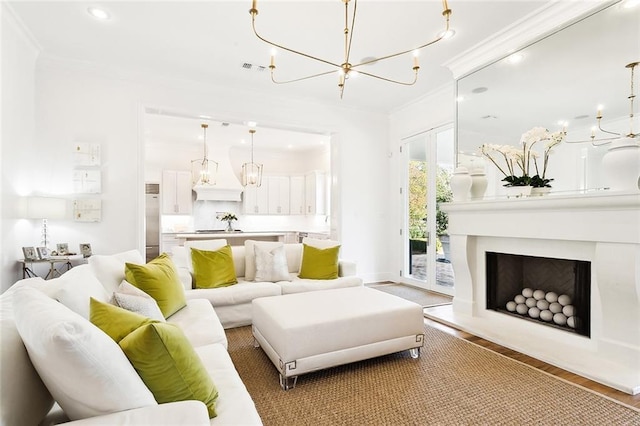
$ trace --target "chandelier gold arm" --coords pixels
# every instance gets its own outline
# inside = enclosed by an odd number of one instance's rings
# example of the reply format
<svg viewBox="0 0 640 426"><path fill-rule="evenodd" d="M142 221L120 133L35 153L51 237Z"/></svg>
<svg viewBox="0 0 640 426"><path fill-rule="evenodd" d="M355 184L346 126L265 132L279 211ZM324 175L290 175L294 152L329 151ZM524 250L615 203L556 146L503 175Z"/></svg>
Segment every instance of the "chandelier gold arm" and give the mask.
<svg viewBox="0 0 640 426"><path fill-rule="evenodd" d="M290 80L282 81L277 81L274 76L274 72L275 66L270 66L271 70L271 79L273 83L278 84L286 84L305 80L325 75L336 73L338 71L334 70L328 71L316 74Z"/></svg>
<svg viewBox="0 0 640 426"><path fill-rule="evenodd" d="M252 21L252 29L256 37L260 40L272 46L337 68L337 70L328 71L307 76L284 81L280 81L276 80L274 74L275 67L272 56L272 62L269 67L271 72L271 79L274 84L285 84L297 82L333 73L337 71L342 71L338 84L341 100L344 93L344 88L349 72L355 68L404 55L420 50L438 42L444 38L449 29L449 22L452 11L448 8L447 0L443 0L443 10L442 14L445 18L445 29L438 37L428 42L417 47L381 57L373 59L353 65L349 63L350 54L356 18L357 4L357 0L354 0L354 8L351 23L351 28L349 28L349 14L348 5L351 0L342 0L345 6L344 51L344 62L339 64L290 48L269 40L259 34L256 28L255 18L259 13L256 4L256 0L253 0L252 7L249 11ZM413 67L414 73L414 79L410 82L404 82L358 70L358 73L387 82L407 86L413 85L417 82L419 67L416 60Z"/></svg>

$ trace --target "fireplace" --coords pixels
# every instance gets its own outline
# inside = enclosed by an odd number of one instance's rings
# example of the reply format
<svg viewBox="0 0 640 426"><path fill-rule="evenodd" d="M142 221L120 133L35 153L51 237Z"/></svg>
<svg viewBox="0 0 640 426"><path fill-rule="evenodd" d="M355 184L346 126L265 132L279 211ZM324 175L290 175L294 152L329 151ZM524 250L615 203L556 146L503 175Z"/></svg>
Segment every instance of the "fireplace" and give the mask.
<svg viewBox="0 0 640 426"><path fill-rule="evenodd" d="M491 252L486 252L486 308L495 311L588 337L590 336L590 316L591 262L583 261Z"/></svg>

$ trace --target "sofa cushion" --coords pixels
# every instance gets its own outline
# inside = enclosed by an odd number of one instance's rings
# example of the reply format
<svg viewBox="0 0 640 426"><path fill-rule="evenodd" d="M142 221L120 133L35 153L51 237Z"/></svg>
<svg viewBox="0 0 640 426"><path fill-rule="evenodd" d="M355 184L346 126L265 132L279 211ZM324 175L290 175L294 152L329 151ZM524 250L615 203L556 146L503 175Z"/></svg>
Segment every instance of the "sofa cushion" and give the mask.
<svg viewBox="0 0 640 426"><path fill-rule="evenodd" d="M257 281L266 281L271 282L286 281L290 280L285 249L283 245L276 247L272 249L268 249L259 245L254 245L256 270L255 279Z"/></svg>
<svg viewBox="0 0 640 426"><path fill-rule="evenodd" d="M144 260L138 250L132 250L111 255L93 255L88 258L88 262L92 269L95 275L105 288L108 294L112 294L118 287L125 278L125 274L124 267L126 262L138 264L143 264Z"/></svg>
<svg viewBox="0 0 640 426"><path fill-rule="evenodd" d="M126 281L122 281L117 291L113 293L112 299L109 301L113 304L119 307L144 316L161 322L165 322L165 319L156 301L149 295Z"/></svg>
<svg viewBox="0 0 640 426"><path fill-rule="evenodd" d="M193 264L195 288L199 289L204 288L211 288L224 287L238 283L236 276L233 257L230 244L215 251L200 250L195 248L191 248L191 255Z"/></svg>
<svg viewBox="0 0 640 426"><path fill-rule="evenodd" d="M197 298L199 299L187 300L187 306L170 317L167 322L178 325L193 346L196 347L214 343L220 344L226 348L228 347L226 335L218 315L209 301L203 298Z"/></svg>
<svg viewBox="0 0 640 426"><path fill-rule="evenodd" d="M146 293L155 299L164 317L167 318L182 308L186 305L183 288L174 265L171 259L167 254L163 253L145 265L129 263L125 263L125 272L126 280Z"/></svg>
<svg viewBox="0 0 640 426"><path fill-rule="evenodd" d="M321 280L334 279L338 278L338 258L340 246L336 246L322 249L307 245L303 243L303 250L302 261L300 269L299 277L305 279L316 279Z"/></svg>
<svg viewBox="0 0 640 426"><path fill-rule="evenodd" d="M191 248L195 248L201 250L215 251L227 245L227 239L215 239L213 240L198 240L186 241L184 245L185 249L184 256L185 265L192 274L194 272L193 267L191 253Z"/></svg>
<svg viewBox="0 0 640 426"><path fill-rule="evenodd" d="M105 302L109 299L109 295L102 284L93 273L92 268L88 265L80 265L70 270L57 279L59 283L59 289L54 293L53 297L73 311L77 313L86 319L89 319L89 299L93 297L98 300Z"/></svg>
<svg viewBox="0 0 640 426"><path fill-rule="evenodd" d="M205 289L187 290L185 293L187 298L192 299L202 298L206 299L212 304L214 308L221 306L234 305L250 302L257 297L263 297L277 295L281 295L281 290L279 285L275 283L265 282L250 282L239 280L238 284L227 287L211 289Z"/></svg>
<svg viewBox="0 0 640 426"><path fill-rule="evenodd" d="M335 240L327 239L320 239L305 237L302 241L303 246L305 243L306 245L321 249L331 248L333 247L340 246L340 242Z"/></svg>
<svg viewBox="0 0 640 426"><path fill-rule="evenodd" d="M288 294L305 292L323 290L352 287L362 286L364 281L360 278L355 276L349 276L347 277L340 277L336 279L330 280L300 279L296 279L289 282L283 282L277 283L281 286L282 294Z"/></svg>
<svg viewBox="0 0 640 426"><path fill-rule="evenodd" d="M42 380L63 410L73 420L157 404L155 400L116 343L103 332L88 321L55 300L32 288L20 288L15 292L13 304L16 326L32 361Z"/></svg>
<svg viewBox="0 0 640 426"><path fill-rule="evenodd" d="M118 343L142 379L152 392L156 400L161 403L189 400L198 400L206 404L211 418L216 416L215 404L218 394L216 387L201 360L179 327L173 324L153 322L140 326Z"/></svg>
<svg viewBox="0 0 640 426"><path fill-rule="evenodd" d="M122 339L141 326L154 321L147 317L127 310L110 304L101 302L91 298L90 303L90 321L104 332L118 344Z"/></svg>
<svg viewBox="0 0 640 426"><path fill-rule="evenodd" d="M34 367L16 327L13 310L13 295L20 287L28 287L47 288L51 281L45 281L41 278L32 278L19 281L6 290L0 297L0 425L38 425L53 405L53 399Z"/></svg>
<svg viewBox="0 0 640 426"><path fill-rule="evenodd" d="M218 424L223 425L263 425L251 397L237 372L227 351L219 345L208 345L194 349L202 360L208 373L213 379L220 391L216 406L217 417L212 421L212 425Z"/></svg>

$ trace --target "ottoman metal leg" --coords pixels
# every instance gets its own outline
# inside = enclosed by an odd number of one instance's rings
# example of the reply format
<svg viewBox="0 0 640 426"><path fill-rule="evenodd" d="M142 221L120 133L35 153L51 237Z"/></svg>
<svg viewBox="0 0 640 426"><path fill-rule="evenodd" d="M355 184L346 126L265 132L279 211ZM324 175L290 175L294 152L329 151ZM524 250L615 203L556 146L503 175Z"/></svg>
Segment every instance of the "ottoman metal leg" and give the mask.
<svg viewBox="0 0 640 426"><path fill-rule="evenodd" d="M419 347L417 348L413 348L409 349L410 354L413 359L418 359L420 356L420 349Z"/></svg>
<svg viewBox="0 0 640 426"><path fill-rule="evenodd" d="M254 336L253 343L254 348L259 348L260 346L260 345L257 339L256 340Z"/></svg>
<svg viewBox="0 0 640 426"><path fill-rule="evenodd" d="M286 377L281 374L279 374L280 384L282 388L282 389L286 391L294 388L297 382L297 380L298 376L296 376Z"/></svg>

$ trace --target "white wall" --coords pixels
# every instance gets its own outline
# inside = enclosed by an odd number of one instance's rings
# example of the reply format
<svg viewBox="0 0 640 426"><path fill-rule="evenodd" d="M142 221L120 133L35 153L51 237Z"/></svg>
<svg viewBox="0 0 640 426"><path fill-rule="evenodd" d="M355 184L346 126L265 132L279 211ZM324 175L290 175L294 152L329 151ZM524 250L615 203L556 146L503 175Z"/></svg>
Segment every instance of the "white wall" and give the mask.
<svg viewBox="0 0 640 426"><path fill-rule="evenodd" d="M17 208L19 197L27 195L35 189L31 184L29 165L32 161L34 126L34 76L36 59L39 51L37 47L24 32L13 14L3 1L0 7L1 69L1 96L2 102L0 160L0 186L1 190L0 205L1 218L0 235L1 246L0 253L0 291L3 291L14 282L19 270L16 260L22 257L21 246L34 246L34 240L39 241L39 223L18 218ZM8 149L9 144L22 147L20 150Z"/></svg>
<svg viewBox="0 0 640 426"><path fill-rule="evenodd" d="M384 115L289 99L276 99L238 90L180 81L157 80L150 76L135 76L112 70L99 70L83 64L73 64L42 58L38 61L36 77L35 139L31 145L14 144L3 139L3 147L14 159L26 155L37 160L23 163L24 172L33 176L33 186L44 191L59 191L73 198L71 181L73 144L79 142L101 143L102 149L102 221L98 223L62 222L53 242L68 242L72 248L81 242L91 242L94 253L112 253L136 247L142 249L144 232L142 226L144 182L141 142L141 121L143 105L164 106L173 109L235 119L248 116L262 123L278 123L284 121L299 128L333 132L332 148L339 152L332 165L333 179L341 188L335 195L341 210L332 215L333 237L342 240L342 257L358 261L358 274L370 281L388 273L390 266L386 234L378 231L387 227L390 207L386 200L389 164L387 156L388 124ZM9 258L18 258L14 243L3 242L3 252L10 251ZM7 185L15 184L11 176Z"/></svg>
<svg viewBox="0 0 640 426"><path fill-rule="evenodd" d="M445 125L453 123L455 115L454 92L453 81L452 84L430 93L417 101L393 112L390 116L390 136L388 150L390 156L391 170L390 189L388 195L389 204L392 209L391 213L391 219L387 227L387 237L391 247L389 251L392 264L394 268L393 273L387 279L394 281L402 281L399 271L403 266L403 254L407 246L405 237L401 236L399 232L403 225L403 216L405 212L403 205L403 198L399 191L403 184L403 178L405 171L405 165L399 150L403 139L421 132Z"/></svg>

